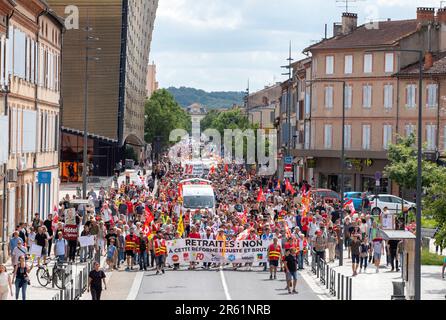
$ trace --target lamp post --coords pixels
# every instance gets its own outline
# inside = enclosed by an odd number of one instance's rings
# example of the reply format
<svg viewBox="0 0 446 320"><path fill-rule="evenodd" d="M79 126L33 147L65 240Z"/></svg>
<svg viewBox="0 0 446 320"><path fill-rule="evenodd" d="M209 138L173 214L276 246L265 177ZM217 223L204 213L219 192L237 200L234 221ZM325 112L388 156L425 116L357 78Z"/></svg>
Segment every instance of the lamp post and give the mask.
<svg viewBox="0 0 446 320"><path fill-rule="evenodd" d="M415 300L421 300L421 224L422 210L421 206L422 186L422 133L423 127L422 114L423 116L422 107L422 98L423 90L422 86L423 82L423 56L424 52L422 50L408 49L378 49L367 51L370 52L399 52L414 53L418 54L419 66L419 93L418 112L417 153L417 176L416 199L416 230L415 251L414 282Z"/></svg>
<svg viewBox="0 0 446 320"><path fill-rule="evenodd" d="M344 246L343 248L344 234L344 226L343 222L344 218L344 204L345 182L345 106L346 82L342 80L337 80L325 79L323 80L308 80L305 82L311 84L315 82L333 82L342 83L343 88L342 101L342 119L341 134L342 138L341 155L340 159L341 159L341 203L340 213L341 229L341 238L339 242L339 266L343 266L343 254Z"/></svg>
<svg viewBox="0 0 446 320"><path fill-rule="evenodd" d="M84 125L83 158L83 199L87 199L87 181L88 159L88 116L89 80L89 74L88 76L89 68L89 60L98 61L99 58L90 56L89 53L92 49L89 45L91 41L97 41L100 39L90 35L90 33L93 29L89 25L89 17L87 14L87 27L83 30L87 32L86 39L86 44L85 67L85 77L84 108ZM96 48L97 51L101 51L101 48Z"/></svg>

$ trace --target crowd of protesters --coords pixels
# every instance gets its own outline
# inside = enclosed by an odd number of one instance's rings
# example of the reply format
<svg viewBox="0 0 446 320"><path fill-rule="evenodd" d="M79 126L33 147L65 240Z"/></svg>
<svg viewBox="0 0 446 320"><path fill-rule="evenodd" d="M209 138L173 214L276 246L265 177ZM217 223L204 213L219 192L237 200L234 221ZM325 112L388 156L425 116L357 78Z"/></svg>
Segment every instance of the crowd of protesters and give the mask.
<svg viewBox="0 0 446 320"><path fill-rule="evenodd" d="M401 241L384 242L378 235L380 218L371 216L367 210L355 214L346 208L342 222L339 202L329 203L311 196L311 185L305 181L298 185L276 179L257 176L243 165L221 164L212 168L205 178L211 181L216 194L216 209L214 213L209 209L182 212L180 182L187 178L181 165L170 163L166 157L154 167L150 175L144 176L141 171L138 176L139 181L133 181L128 177L120 184L116 178L108 190L101 188L97 194L93 189L88 193L89 205L81 204L76 206L76 223L81 237L94 236L94 245L80 247L78 240L64 240L65 214L72 200L68 194L43 222L37 213L31 224L20 223L8 244L14 270L12 281L5 271L4 266L0 266L0 297L5 298L15 284L17 300L21 288L22 298L26 300L26 289L33 266L47 263L48 256L54 256L58 263L96 260L95 271L89 276L93 299L100 299L105 274L99 272L100 257L105 257L109 271L121 269L146 271L150 268L158 274L164 274L167 268L177 271L183 266L176 264L166 266L167 247L166 241L181 238L194 238L224 240L272 240L272 245L268 249L268 264L254 266L250 263L223 266L235 270L242 269L251 270L255 266L269 272L271 281L277 279L277 271L286 274L288 292L296 293L297 271L304 269L310 251L330 264L340 257L341 244L348 249L348 259L352 259L353 277L373 264L377 273L384 253L392 269L398 271L403 249ZM34 243L42 247L41 257L30 256L28 250ZM221 265L191 263L187 268L191 270L198 268L210 269ZM179 226L180 220L185 225Z"/></svg>

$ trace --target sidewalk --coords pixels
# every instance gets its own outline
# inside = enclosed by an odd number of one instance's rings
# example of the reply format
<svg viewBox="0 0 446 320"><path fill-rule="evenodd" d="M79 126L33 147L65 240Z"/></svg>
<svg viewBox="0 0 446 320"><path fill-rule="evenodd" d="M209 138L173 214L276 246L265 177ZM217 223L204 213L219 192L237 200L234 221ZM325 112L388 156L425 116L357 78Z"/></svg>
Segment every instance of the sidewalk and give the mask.
<svg viewBox="0 0 446 320"><path fill-rule="evenodd" d="M377 273L374 265L369 265L366 272L359 273L352 281L352 300L390 300L393 293L393 281L402 282L401 272L390 272L391 267L386 267L386 259L383 255L379 272ZM446 280L441 279L441 266L422 266L421 272L422 276L421 282L422 300L444 300L446 293ZM352 276L352 263L351 259L344 259L344 266L340 267L338 261L328 265L337 272L346 276ZM348 257L347 251L344 251L344 257ZM319 281L315 276L313 281Z"/></svg>

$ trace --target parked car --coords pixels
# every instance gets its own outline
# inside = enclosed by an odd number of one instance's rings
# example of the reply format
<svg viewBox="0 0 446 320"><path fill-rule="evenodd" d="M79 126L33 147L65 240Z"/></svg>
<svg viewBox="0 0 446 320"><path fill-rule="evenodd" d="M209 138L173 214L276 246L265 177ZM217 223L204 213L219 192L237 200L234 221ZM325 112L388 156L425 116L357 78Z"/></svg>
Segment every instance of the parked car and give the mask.
<svg viewBox="0 0 446 320"><path fill-rule="evenodd" d="M351 192L345 192L344 195L344 199L346 199L348 201L352 199L353 200L353 204L356 211L360 211L362 208L362 196L363 192L353 191Z"/></svg>
<svg viewBox="0 0 446 320"><path fill-rule="evenodd" d="M339 194L332 190L328 189L313 189L312 188L311 193L314 199L326 201L324 202L328 203L332 203L336 201L341 201L341 198Z"/></svg>
<svg viewBox="0 0 446 320"><path fill-rule="evenodd" d="M380 194L377 196L373 195L369 196L371 204L371 211L373 215L378 215L382 212L385 207L387 207L391 213L397 213L401 212L402 202L402 198L393 195L385 194ZM404 209L403 207L404 212L409 211L416 212L416 205L415 203L404 200Z"/></svg>

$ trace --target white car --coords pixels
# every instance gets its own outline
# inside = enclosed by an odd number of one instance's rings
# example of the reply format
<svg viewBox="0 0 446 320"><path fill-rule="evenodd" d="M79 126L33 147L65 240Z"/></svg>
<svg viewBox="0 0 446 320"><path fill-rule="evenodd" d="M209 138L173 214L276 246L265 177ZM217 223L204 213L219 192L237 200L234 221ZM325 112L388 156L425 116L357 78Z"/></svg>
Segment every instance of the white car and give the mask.
<svg viewBox="0 0 446 320"><path fill-rule="evenodd" d="M378 215L382 212L385 207L387 207L390 213L399 213L403 211L401 210L402 204L402 198L393 195L385 194L379 194L377 197L374 195L369 196L371 206L372 210L371 211L373 215ZM404 211L416 211L416 205L415 203L404 200Z"/></svg>

